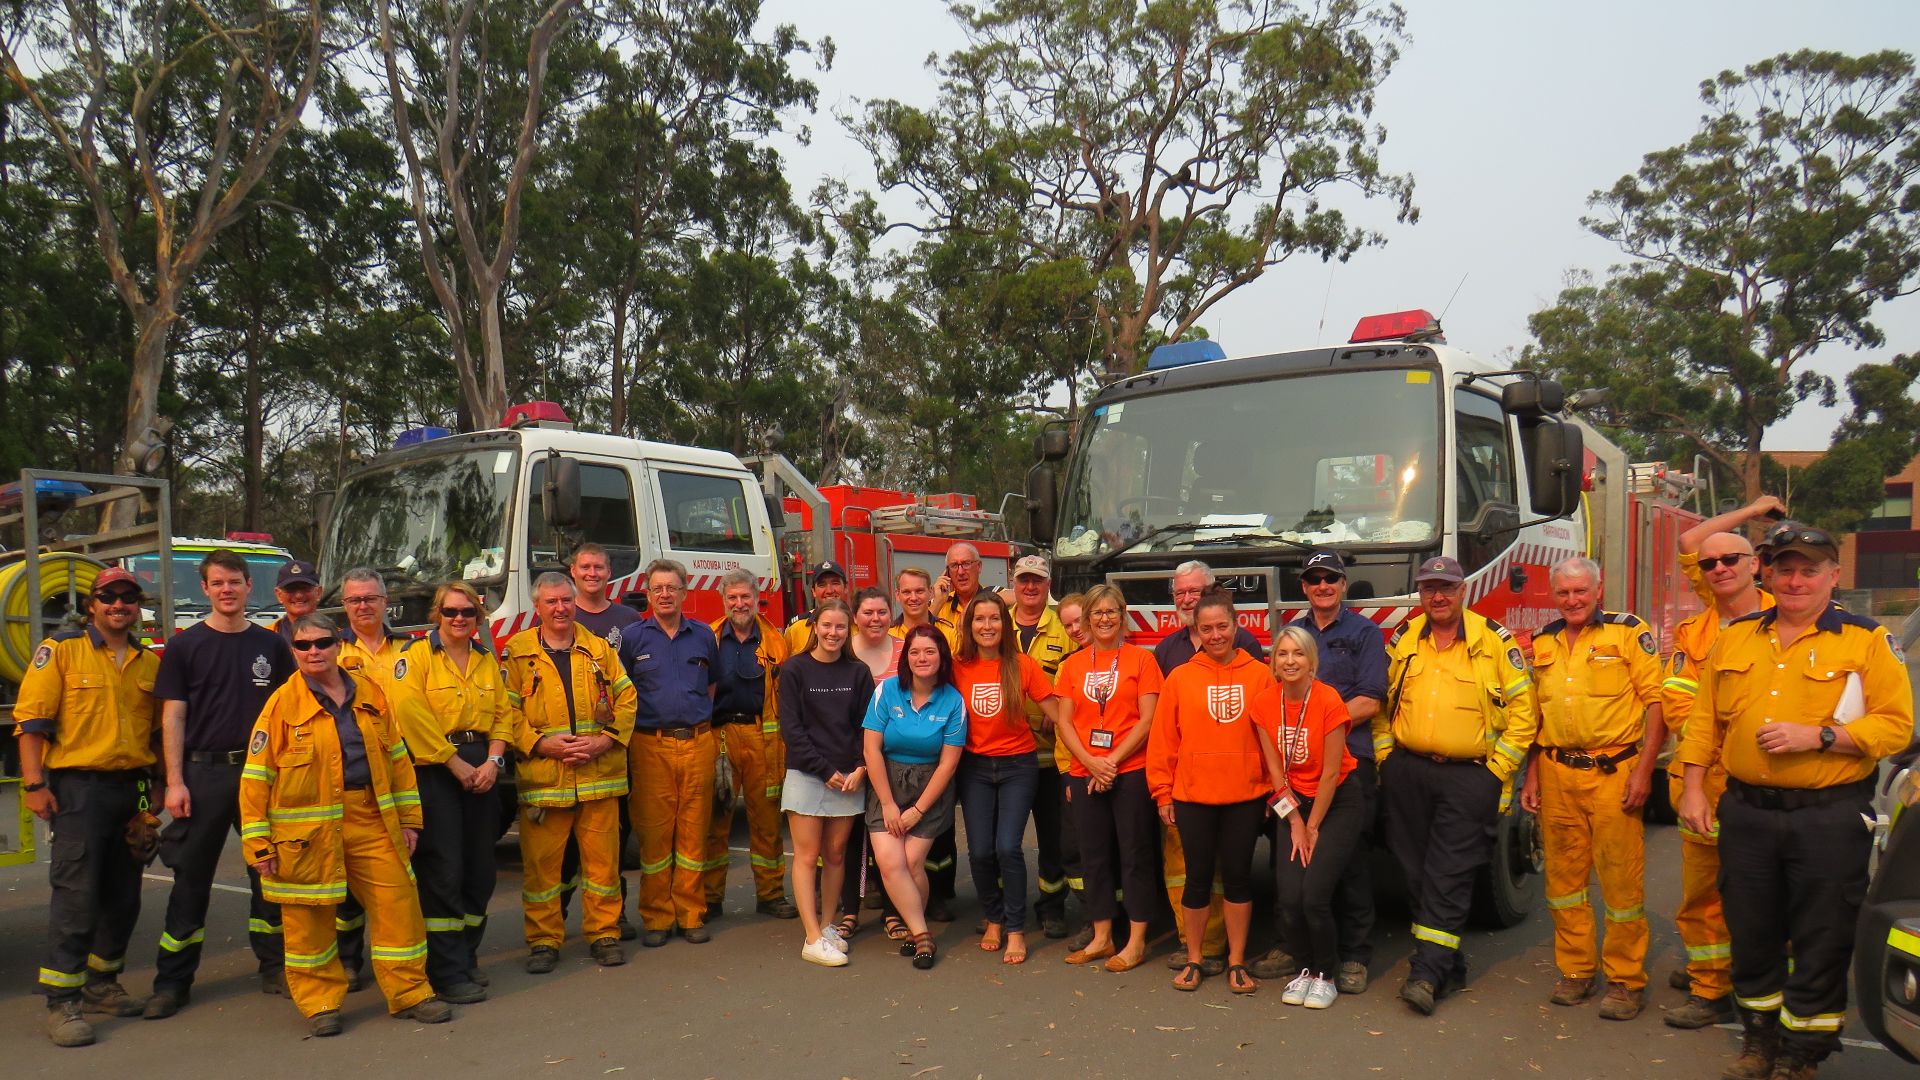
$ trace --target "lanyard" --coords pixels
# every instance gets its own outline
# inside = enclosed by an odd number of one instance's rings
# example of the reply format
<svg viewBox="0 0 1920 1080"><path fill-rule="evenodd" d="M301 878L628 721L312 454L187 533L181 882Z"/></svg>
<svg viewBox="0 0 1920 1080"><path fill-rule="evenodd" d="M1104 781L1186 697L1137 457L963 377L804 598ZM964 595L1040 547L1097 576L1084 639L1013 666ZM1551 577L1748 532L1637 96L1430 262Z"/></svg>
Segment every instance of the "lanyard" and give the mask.
<svg viewBox="0 0 1920 1080"><path fill-rule="evenodd" d="M1290 723L1287 718L1287 710L1288 700L1286 690L1283 685L1281 692L1281 734L1280 749L1284 765L1291 767L1292 749L1295 742L1295 729L1299 731L1299 738L1305 738L1305 715L1311 694L1311 686L1309 686L1307 698L1301 699L1297 724Z"/></svg>
<svg viewBox="0 0 1920 1080"><path fill-rule="evenodd" d="M1105 709L1108 703L1117 691L1118 681L1117 669L1120 652L1116 648L1107 676L1096 685L1096 692L1093 698L1094 703L1098 706L1102 719L1104 719ZM1093 656L1097 663L1097 650Z"/></svg>

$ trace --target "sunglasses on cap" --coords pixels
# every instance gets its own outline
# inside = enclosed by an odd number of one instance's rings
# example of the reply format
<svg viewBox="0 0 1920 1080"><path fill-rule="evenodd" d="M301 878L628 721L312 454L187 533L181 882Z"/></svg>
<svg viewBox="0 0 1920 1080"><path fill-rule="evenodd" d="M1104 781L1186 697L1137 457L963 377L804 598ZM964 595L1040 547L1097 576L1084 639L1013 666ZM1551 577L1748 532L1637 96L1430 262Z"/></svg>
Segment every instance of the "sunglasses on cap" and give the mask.
<svg viewBox="0 0 1920 1080"><path fill-rule="evenodd" d="M294 651L303 652L314 650L323 650L335 646L338 642L338 638L334 636L305 639L295 639L290 642L290 646Z"/></svg>
<svg viewBox="0 0 1920 1080"><path fill-rule="evenodd" d="M93 593L94 600L107 604L138 605L141 601L142 595L139 591L115 589Z"/></svg>
<svg viewBox="0 0 1920 1080"><path fill-rule="evenodd" d="M1779 555L1780 549L1792 545L1802 545L1825 548L1837 551L1839 546L1834 538L1826 531L1816 528L1796 526L1792 528L1779 528L1769 533L1765 540L1769 549L1762 561L1770 563Z"/></svg>
<svg viewBox="0 0 1920 1080"><path fill-rule="evenodd" d="M1305 586L1318 586L1333 583L1341 580L1340 576L1323 572L1316 572L1302 575L1300 581Z"/></svg>
<svg viewBox="0 0 1920 1080"><path fill-rule="evenodd" d="M1698 562L1699 568L1704 571L1711 570L1717 567L1734 568L1744 560L1753 556L1747 553L1731 553L1716 557L1699 557Z"/></svg>

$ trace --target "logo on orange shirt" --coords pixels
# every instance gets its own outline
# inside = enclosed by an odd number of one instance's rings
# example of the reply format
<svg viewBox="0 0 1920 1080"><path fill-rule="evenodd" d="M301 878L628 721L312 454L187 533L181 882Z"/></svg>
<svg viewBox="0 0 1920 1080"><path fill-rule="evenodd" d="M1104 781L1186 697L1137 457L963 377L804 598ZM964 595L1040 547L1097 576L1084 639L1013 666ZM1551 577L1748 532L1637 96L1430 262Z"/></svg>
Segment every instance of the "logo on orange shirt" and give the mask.
<svg viewBox="0 0 1920 1080"><path fill-rule="evenodd" d="M1003 701L1001 685L997 682L981 682L973 685L970 695L969 707L975 715L984 718L994 717L1000 713Z"/></svg>
<svg viewBox="0 0 1920 1080"><path fill-rule="evenodd" d="M1209 714L1220 724L1230 723L1240 718L1244 710L1245 700L1244 686L1236 685L1207 687L1207 699Z"/></svg>
<svg viewBox="0 0 1920 1080"><path fill-rule="evenodd" d="M1110 699L1117 688L1118 675L1116 671L1110 669L1103 671L1089 671L1083 681L1083 693L1087 699L1098 704L1103 704Z"/></svg>

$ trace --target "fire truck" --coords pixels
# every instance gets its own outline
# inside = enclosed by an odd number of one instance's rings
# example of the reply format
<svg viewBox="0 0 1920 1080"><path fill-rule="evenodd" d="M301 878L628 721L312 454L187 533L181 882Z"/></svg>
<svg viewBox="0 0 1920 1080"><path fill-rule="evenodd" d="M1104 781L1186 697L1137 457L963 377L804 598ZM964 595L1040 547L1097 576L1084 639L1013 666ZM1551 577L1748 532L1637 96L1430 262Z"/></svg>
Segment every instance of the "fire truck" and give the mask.
<svg viewBox="0 0 1920 1080"><path fill-rule="evenodd" d="M568 554L580 543L595 542L608 551L613 598L644 606L643 568L655 558L674 558L689 569L688 615L709 622L723 616L719 580L735 568L752 572L761 589L765 614L777 625L808 606L804 568L829 557L850 568L852 587L889 583L893 571L908 565L942 566L946 548L964 539L981 547L984 586L1004 583L1012 551L999 514L978 510L969 499L841 485L817 487L781 456L744 461L727 452L579 431L559 404L543 401L514 405L499 428L466 433L424 427L403 433L393 448L349 475L322 514L319 569L331 603L345 570L372 566L388 581L388 623L402 633L424 629L434 589L449 580L465 580L483 593L497 644L533 624L531 583L543 570L563 571Z"/></svg>
<svg viewBox="0 0 1920 1080"><path fill-rule="evenodd" d="M1028 477L1028 508L1035 540L1050 547L1057 593L1111 582L1126 596L1135 643L1150 644L1179 628L1169 581L1179 563L1200 559L1235 597L1239 620L1262 640L1308 607L1298 579L1306 556L1316 547L1340 550L1348 563L1348 603L1389 635L1419 609L1413 574L1423 559L1445 554L1461 561L1471 607L1509 627L1528 646L1532 632L1558 617L1548 582L1550 566L1567 556L1590 555L1604 567L1604 606L1643 615L1667 642L1674 624L1700 606L1677 571L1677 536L1701 516L1681 505L1699 486L1660 467L1631 467L1622 451L1569 413L1564 388L1527 370L1505 370L1447 345L1436 318L1419 310L1364 317L1346 344L1231 359L1210 340L1155 349L1144 371L1101 387L1074 423L1049 427L1038 439L1039 464ZM1517 923L1537 902L1541 853L1536 825L1513 802L1480 903L1482 914L1502 926Z"/></svg>

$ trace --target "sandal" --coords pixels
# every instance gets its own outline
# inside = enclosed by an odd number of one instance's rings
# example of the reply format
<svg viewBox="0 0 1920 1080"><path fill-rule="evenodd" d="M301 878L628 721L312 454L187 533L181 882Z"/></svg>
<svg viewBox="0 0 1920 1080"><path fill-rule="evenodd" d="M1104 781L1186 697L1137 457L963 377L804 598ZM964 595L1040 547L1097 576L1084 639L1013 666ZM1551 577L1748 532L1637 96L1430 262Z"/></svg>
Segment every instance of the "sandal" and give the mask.
<svg viewBox="0 0 1920 1080"><path fill-rule="evenodd" d="M997 952L1001 950L1003 942L1003 929L1001 924L988 922L978 947L984 952Z"/></svg>
<svg viewBox="0 0 1920 1080"><path fill-rule="evenodd" d="M835 930L843 941L850 941L859 928L859 920L856 914L845 914L835 924Z"/></svg>
<svg viewBox="0 0 1920 1080"><path fill-rule="evenodd" d="M1027 950L1024 941L1017 946L1009 940L1002 958L1003 964L1012 965L1023 964L1028 957Z"/></svg>
<svg viewBox="0 0 1920 1080"><path fill-rule="evenodd" d="M1187 961L1173 978L1172 985L1174 989L1185 992L1197 991L1205 977L1200 964Z"/></svg>
<svg viewBox="0 0 1920 1080"><path fill-rule="evenodd" d="M885 935L889 940L898 942L907 941L911 936L910 928L898 915L887 915L884 920Z"/></svg>
<svg viewBox="0 0 1920 1080"><path fill-rule="evenodd" d="M930 931L914 935L912 950L912 963L915 968L921 970L931 969L934 965L937 954L937 947Z"/></svg>
<svg viewBox="0 0 1920 1080"><path fill-rule="evenodd" d="M1242 964L1236 964L1229 967L1227 971L1230 992L1237 995L1251 995L1258 991L1259 983L1251 974L1247 967Z"/></svg>

